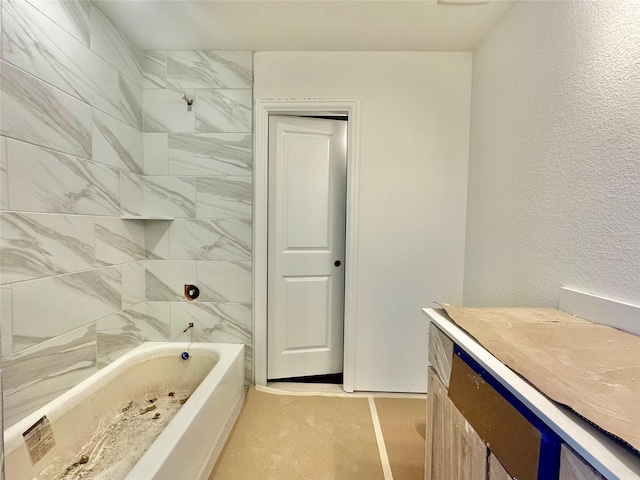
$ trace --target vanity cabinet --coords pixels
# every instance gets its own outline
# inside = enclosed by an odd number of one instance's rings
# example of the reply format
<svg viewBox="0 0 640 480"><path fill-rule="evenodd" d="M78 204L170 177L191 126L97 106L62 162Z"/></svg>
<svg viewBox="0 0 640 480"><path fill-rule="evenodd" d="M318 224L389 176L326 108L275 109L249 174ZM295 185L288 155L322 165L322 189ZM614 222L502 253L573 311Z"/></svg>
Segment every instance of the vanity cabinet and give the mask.
<svg viewBox="0 0 640 480"><path fill-rule="evenodd" d="M469 423L448 396L448 391L433 368L429 367L428 372L429 391L428 398L428 417L425 480L452 479L487 480L513 480L506 470Z"/></svg>
<svg viewBox="0 0 640 480"><path fill-rule="evenodd" d="M428 375L429 385L427 423L426 480L451 479L485 480L485 473L487 469L487 450L486 445L449 398L447 389L441 381L433 368L429 368Z"/></svg>
<svg viewBox="0 0 640 480"><path fill-rule="evenodd" d="M489 452L488 464L488 476L487 474L489 480L513 480L506 470L498 460L493 454Z"/></svg>
<svg viewBox="0 0 640 480"><path fill-rule="evenodd" d="M500 362L438 310L429 309L424 311L430 316L426 453L425 480L460 479L481 480L598 480L606 478L639 479L640 459L599 430L568 410L552 402Z"/></svg>

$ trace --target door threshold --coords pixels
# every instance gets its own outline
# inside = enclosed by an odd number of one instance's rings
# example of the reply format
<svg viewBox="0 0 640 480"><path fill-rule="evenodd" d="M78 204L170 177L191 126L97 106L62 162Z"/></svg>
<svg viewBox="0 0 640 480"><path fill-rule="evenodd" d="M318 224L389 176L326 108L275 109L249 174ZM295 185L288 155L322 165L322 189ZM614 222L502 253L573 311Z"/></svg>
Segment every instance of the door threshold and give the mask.
<svg viewBox="0 0 640 480"><path fill-rule="evenodd" d="M427 400L427 394L419 393L372 392L362 391L349 393L343 390L343 385L331 384L308 384L300 383L272 382L268 381L266 386L262 385L255 385L256 390L277 395L314 396L342 397L351 398L393 398L416 399Z"/></svg>
<svg viewBox="0 0 640 480"><path fill-rule="evenodd" d="M315 375L311 376L291 377L278 379L270 379L267 381L275 383L280 382L310 384L308 383L319 384L343 384L343 374L341 371L340 373L330 374Z"/></svg>
<svg viewBox="0 0 640 480"><path fill-rule="evenodd" d="M342 384L305 383L279 381L273 382L268 380L266 387L260 387L272 393L293 394L321 394L334 395L345 394Z"/></svg>

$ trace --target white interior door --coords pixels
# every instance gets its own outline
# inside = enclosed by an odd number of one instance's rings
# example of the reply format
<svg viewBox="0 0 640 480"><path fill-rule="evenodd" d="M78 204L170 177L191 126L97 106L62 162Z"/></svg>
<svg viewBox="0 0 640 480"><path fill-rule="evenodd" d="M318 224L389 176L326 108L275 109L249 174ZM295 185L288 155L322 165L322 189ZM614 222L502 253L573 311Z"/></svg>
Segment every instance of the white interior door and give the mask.
<svg viewBox="0 0 640 480"><path fill-rule="evenodd" d="M269 123L268 327L268 378L273 379L338 373L342 371L343 356L344 278L347 125L346 121L287 116L269 116Z"/></svg>

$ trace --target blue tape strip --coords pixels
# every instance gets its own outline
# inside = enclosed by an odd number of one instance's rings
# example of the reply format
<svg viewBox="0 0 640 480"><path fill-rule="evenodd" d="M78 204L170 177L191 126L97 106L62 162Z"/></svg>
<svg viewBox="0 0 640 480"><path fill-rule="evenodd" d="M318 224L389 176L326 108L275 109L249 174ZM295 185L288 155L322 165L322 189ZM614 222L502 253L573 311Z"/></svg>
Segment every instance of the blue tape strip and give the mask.
<svg viewBox="0 0 640 480"><path fill-rule="evenodd" d="M454 345L454 354L458 356L462 360L476 373L504 398L540 432L541 436L540 453L538 467L538 480L558 480L559 476L560 460L560 451L561 441L560 437L508 390L474 359L455 343Z"/></svg>

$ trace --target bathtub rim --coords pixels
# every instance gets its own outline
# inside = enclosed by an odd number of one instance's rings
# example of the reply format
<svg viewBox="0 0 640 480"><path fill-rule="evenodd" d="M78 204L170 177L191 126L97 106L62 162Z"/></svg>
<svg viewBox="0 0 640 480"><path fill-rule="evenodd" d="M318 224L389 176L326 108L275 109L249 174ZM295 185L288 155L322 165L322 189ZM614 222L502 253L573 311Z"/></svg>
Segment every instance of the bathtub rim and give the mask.
<svg viewBox="0 0 640 480"><path fill-rule="evenodd" d="M45 415L51 423L67 414L76 404L90 396L118 375L121 368L129 368L135 365L154 358L170 356L174 354L180 355L183 351L188 351L192 354L203 354L216 362L211 371L207 373L203 381L210 375L222 358L224 351L232 347L244 349L244 344L217 343L162 342L144 342L85 379L81 382L41 407L7 429L3 431L5 461L15 451L24 445L23 433ZM164 351L164 355L157 354Z"/></svg>

